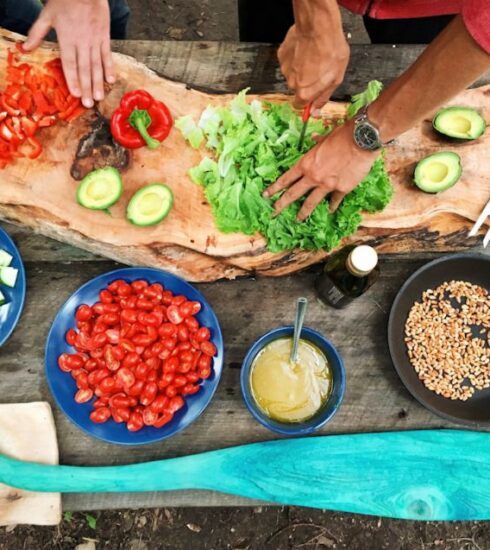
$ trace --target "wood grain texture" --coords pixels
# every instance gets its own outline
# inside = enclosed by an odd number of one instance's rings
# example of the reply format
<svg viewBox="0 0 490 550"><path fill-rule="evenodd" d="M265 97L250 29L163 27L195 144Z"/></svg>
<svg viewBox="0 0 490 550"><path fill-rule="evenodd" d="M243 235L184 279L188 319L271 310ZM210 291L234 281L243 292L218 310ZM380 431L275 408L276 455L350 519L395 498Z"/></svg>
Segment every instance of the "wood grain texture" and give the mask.
<svg viewBox="0 0 490 550"><path fill-rule="evenodd" d="M215 309L222 326L226 349L225 363L221 381L213 401L199 420L170 440L151 445L125 449L95 440L79 431L54 404L44 377L44 345L50 326L59 307L79 286L94 277L117 267L115 263L85 254L82 259L78 250L40 236L33 235L26 230L6 225L7 229L15 239L26 262L28 298L23 316L10 341L0 351L0 402L9 403L46 400L52 403L59 440L61 462L65 464L86 465L123 464L179 456L279 437L258 424L248 412L241 397L239 382L241 362L255 339L269 330L292 321L295 299L302 295L309 299L309 308L306 324L326 335L343 355L347 376L347 389L344 402L335 418L321 430L320 434L332 434L425 428L454 427L450 422L440 419L423 408L410 396L393 369L386 342L386 325L392 300L405 279L434 255L430 253L382 257L380 280L369 292L343 311L328 309L316 300L313 285L317 272L316 268L278 280L270 278L244 279L197 285ZM233 496L201 491L178 491L169 493L77 494L63 496L63 506L69 510L82 510L153 506L203 506L248 505L253 502Z"/></svg>
<svg viewBox="0 0 490 550"><path fill-rule="evenodd" d="M324 258L327 252L292 251L276 254L268 252L263 237L220 233L215 227L209 207L200 188L192 183L187 176L188 169L198 163L204 153L187 147L179 132L174 131L158 150L141 149L134 152L129 169L123 173L125 189L122 201L112 208L112 217L81 208L73 199L77 183L68 175L79 140L90 131L93 113L89 113L74 123L49 129L42 134L45 150L41 161L20 160L2 173L3 184L0 188L0 215L3 219L26 225L41 233L126 263L160 267L182 275L192 281L207 281L253 274L278 276L302 269ZM410 182L415 162L427 154L449 147L431 131L429 120L403 135L396 146L387 151L387 166L396 190L394 201L383 213L365 217L362 228L354 237L343 242L366 241L379 244L385 253L411 248L456 249L467 247L476 241L467 240L467 231L490 195L490 159L487 154L489 139L487 135L474 143L457 146L465 169L463 177L456 187L437 197L420 193ZM119 80L99 107L101 114L109 118L125 90L142 87L167 103L176 118L185 113L198 117L207 104L225 104L231 96L206 94L160 77L127 56L117 56ZM174 208L164 223L152 228L136 228L126 222L125 207L130 196L145 182L164 180L172 188L177 199ZM453 102L478 106L490 121L489 86L465 92ZM344 116L344 104L330 103L324 108L324 116L329 119ZM45 46L28 60L40 64L57 54L50 46ZM5 66L6 46L11 43L9 35L3 34L0 62ZM286 96L276 94L263 97L276 101L286 101ZM229 61L227 49L222 49L219 63Z"/></svg>
<svg viewBox="0 0 490 550"><path fill-rule="evenodd" d="M490 518L490 486L488 482L488 470L490 466L490 434L455 430L427 430L387 433L373 433L290 439L252 444L178 458L125 466L85 467L43 465L19 461L0 455L0 481L31 491L90 492L166 491L184 489L209 489L281 504L305 506L338 511L414 520L481 520Z"/></svg>

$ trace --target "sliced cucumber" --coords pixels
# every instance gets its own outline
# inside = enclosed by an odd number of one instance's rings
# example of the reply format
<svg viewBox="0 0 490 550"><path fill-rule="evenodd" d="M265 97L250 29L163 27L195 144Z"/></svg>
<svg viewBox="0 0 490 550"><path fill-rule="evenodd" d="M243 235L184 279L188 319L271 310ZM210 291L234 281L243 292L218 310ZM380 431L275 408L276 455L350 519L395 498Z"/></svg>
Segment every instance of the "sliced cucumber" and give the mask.
<svg viewBox="0 0 490 550"><path fill-rule="evenodd" d="M0 290L0 306L3 306L7 301L3 293Z"/></svg>
<svg viewBox="0 0 490 550"><path fill-rule="evenodd" d="M2 249L0 249L0 267L9 266L10 266L11 262L12 262L13 256L6 251Z"/></svg>
<svg viewBox="0 0 490 550"><path fill-rule="evenodd" d="M90 173L81 181L77 191L77 200L80 205L86 208L96 210L106 210L120 199L123 190L123 186L121 176L118 170L112 167L101 168Z"/></svg>
<svg viewBox="0 0 490 550"><path fill-rule="evenodd" d="M169 187L160 183L153 183L145 186L138 190L130 200L127 209L127 217L129 221L135 225L142 226L148 226L156 224L163 220L167 215L171 209L173 204L173 194Z"/></svg>
<svg viewBox="0 0 490 550"><path fill-rule="evenodd" d="M12 267L6 266L8 267L0 267L0 283L12 288L15 286L18 274L18 269Z"/></svg>

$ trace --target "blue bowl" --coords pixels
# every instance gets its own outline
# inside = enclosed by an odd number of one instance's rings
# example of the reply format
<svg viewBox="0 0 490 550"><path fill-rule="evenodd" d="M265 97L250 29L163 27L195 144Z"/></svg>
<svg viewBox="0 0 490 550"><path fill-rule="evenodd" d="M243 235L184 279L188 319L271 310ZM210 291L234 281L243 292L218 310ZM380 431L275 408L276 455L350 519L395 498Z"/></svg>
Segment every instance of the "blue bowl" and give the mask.
<svg viewBox="0 0 490 550"><path fill-rule="evenodd" d="M0 289L8 302L0 307L0 347L8 340L18 323L21 316L24 305L26 293L26 278L23 263L19 251L8 234L0 227L0 249L3 249L13 256L11 266L19 270L16 284L13 289L0 284Z"/></svg>
<svg viewBox="0 0 490 550"><path fill-rule="evenodd" d="M293 326L285 326L270 331L257 340L249 350L244 360L241 371L241 387L243 396L248 409L258 422L273 431L286 436L301 436L309 434L321 428L334 416L341 404L345 391L345 371L342 359L335 347L320 333L310 328L304 327L302 331L302 338L311 342L324 352L329 361L332 370L333 386L330 396L322 408L311 418L303 422L291 423L282 423L268 417L258 406L251 392L250 375L253 362L258 353L268 344L274 340L293 335L294 330Z"/></svg>
<svg viewBox="0 0 490 550"><path fill-rule="evenodd" d="M73 294L58 311L48 336L45 352L45 367L48 384L55 400L61 409L75 425L87 433L110 443L128 445L148 444L168 438L183 430L198 418L209 404L217 388L222 373L224 348L222 335L218 319L204 296L183 279L167 272L150 268L123 268L99 276L88 282ZM199 393L186 397L186 406L175 413L173 420L161 428L157 428L146 426L137 432L130 432L124 423L118 424L111 419L103 424L95 424L89 418L93 402L96 398L86 404L78 404L73 400L77 389L76 384L71 375L60 370L57 364L57 359L61 353L75 353L74 349L66 343L65 334L71 328L75 328L75 312L80 304L85 303L91 305L98 301L99 291L116 279L122 279L130 282L139 279L144 279L151 283L160 283L176 294L183 294L190 300L202 303L202 308L196 317L201 324L210 328L212 336L211 340L215 345L218 352L213 363L213 372L210 378L202 382L202 387Z"/></svg>

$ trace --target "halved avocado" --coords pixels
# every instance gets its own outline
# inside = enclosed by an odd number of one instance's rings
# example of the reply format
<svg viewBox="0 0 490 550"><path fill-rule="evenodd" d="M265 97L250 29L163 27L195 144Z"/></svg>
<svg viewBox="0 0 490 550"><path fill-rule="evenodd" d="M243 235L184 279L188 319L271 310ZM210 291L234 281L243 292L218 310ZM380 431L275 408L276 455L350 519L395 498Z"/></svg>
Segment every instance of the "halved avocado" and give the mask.
<svg viewBox="0 0 490 550"><path fill-rule="evenodd" d="M123 186L121 176L118 170L112 167L107 167L90 172L80 183L77 192L77 200L80 205L93 210L106 210L119 200L123 191Z"/></svg>
<svg viewBox="0 0 490 550"><path fill-rule="evenodd" d="M465 140L473 140L479 138L485 131L486 127L486 123L480 113L473 108L465 107L449 107L441 110L436 114L433 120L433 127L441 134L454 138Z"/></svg>
<svg viewBox="0 0 490 550"><path fill-rule="evenodd" d="M127 209L127 219L135 225L142 226L148 226L156 224L163 220L167 215L171 209L173 204L173 194L169 187L160 183L153 183L143 187L136 192L130 200Z"/></svg>
<svg viewBox="0 0 490 550"><path fill-rule="evenodd" d="M416 167L414 177L415 184L423 191L429 193L436 193L444 191L453 186L459 179L462 173L461 159L455 152L439 152L426 157L419 162Z"/></svg>

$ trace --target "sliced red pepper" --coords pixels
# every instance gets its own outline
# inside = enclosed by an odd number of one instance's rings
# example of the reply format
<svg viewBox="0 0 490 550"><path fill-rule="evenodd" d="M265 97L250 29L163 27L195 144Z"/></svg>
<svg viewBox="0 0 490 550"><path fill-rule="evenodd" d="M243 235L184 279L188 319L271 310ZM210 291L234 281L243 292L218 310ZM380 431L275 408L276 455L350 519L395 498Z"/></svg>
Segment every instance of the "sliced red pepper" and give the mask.
<svg viewBox="0 0 490 550"><path fill-rule="evenodd" d="M38 123L37 123L28 117L24 115L21 119L21 125L24 132L27 137L33 137L38 128Z"/></svg>
<svg viewBox="0 0 490 550"><path fill-rule="evenodd" d="M7 112L3 111L4 112L0 112L0 122L1 122L7 118L8 114Z"/></svg>
<svg viewBox="0 0 490 550"><path fill-rule="evenodd" d="M173 124L172 117L166 105L156 99L143 89L126 93L123 97L119 107L113 114L111 121L111 129L114 139L123 146L133 149L147 145L152 149L167 137Z"/></svg>
<svg viewBox="0 0 490 550"><path fill-rule="evenodd" d="M45 96L41 91L38 91L33 94L33 99L36 106L36 112L44 115L48 114L53 114L56 112L56 108L48 102Z"/></svg>
<svg viewBox="0 0 490 550"><path fill-rule="evenodd" d="M39 118L37 123L39 128L51 127L55 124L57 119L54 115L49 115L51 116L46 116Z"/></svg>
<svg viewBox="0 0 490 550"><path fill-rule="evenodd" d="M81 102L79 98L76 98L72 96L70 96L67 109L59 114L59 118L63 120L68 120L68 119L75 111L77 109L81 106Z"/></svg>
<svg viewBox="0 0 490 550"><path fill-rule="evenodd" d="M67 116L65 120L68 122L71 122L76 119L80 116L84 114L87 110L83 105L79 105L71 114Z"/></svg>
<svg viewBox="0 0 490 550"><path fill-rule="evenodd" d="M28 92L24 92L20 97L18 101L18 106L21 111L25 114L29 113L32 107L32 95Z"/></svg>
<svg viewBox="0 0 490 550"><path fill-rule="evenodd" d="M28 143L32 149L29 153L26 154L26 157L32 160L37 159L41 154L43 149L41 143L34 137L28 137L26 143Z"/></svg>
<svg viewBox="0 0 490 550"><path fill-rule="evenodd" d="M5 95L1 95L0 99L0 103L3 109L4 110L11 116L18 116L21 114L19 109L14 107L9 101Z"/></svg>
<svg viewBox="0 0 490 550"><path fill-rule="evenodd" d="M2 138L10 143L18 143L19 140L16 137L13 131L8 127L6 123L8 119L6 119L0 126L0 137L3 137Z"/></svg>
<svg viewBox="0 0 490 550"><path fill-rule="evenodd" d="M5 123L7 126L15 135L19 140L19 141L23 141L27 138L23 131L21 124L20 118L18 117L11 117L10 119L6 119Z"/></svg>

